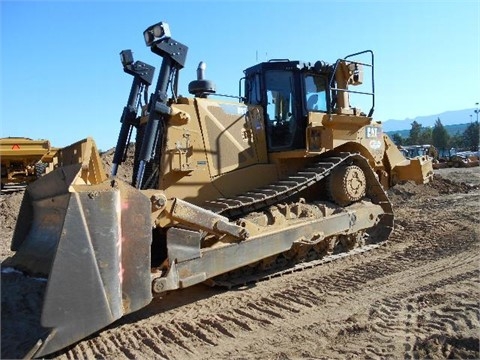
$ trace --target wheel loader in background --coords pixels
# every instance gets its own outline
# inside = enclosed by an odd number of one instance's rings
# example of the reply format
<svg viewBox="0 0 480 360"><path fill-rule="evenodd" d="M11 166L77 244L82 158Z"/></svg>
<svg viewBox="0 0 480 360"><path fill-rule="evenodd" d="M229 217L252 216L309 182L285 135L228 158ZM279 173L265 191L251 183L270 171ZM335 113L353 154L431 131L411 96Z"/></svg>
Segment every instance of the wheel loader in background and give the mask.
<svg viewBox="0 0 480 360"><path fill-rule="evenodd" d="M238 101L216 99L214 83L205 79L205 64L200 62L196 79L189 84L190 98L178 95L178 76L186 61L187 47L172 38L167 23L157 23L144 31L145 42L162 60L155 88L148 99L148 89L153 81L154 67L134 59L130 50L120 52L124 71L133 76L133 83L122 115L112 174L106 175L92 139L88 138L59 151L59 168L30 185L25 193L12 243L15 255L3 263L30 275L48 278L42 309L41 323L49 331L34 350L35 356L43 356L63 348L103 328L126 314L145 307L155 296L204 282L230 286L259 278L340 254L356 253L376 247L387 239L393 228L393 211L385 190L401 181L428 182L433 175L431 160L425 156L407 160L383 131L381 123L372 119L374 99L373 52L367 51L348 56L333 63L274 60L246 68ZM134 170L131 184L120 181L115 175L125 158L127 147L135 132ZM353 94L370 97L372 106L367 114L350 104L349 97ZM366 67L371 70L371 91L355 91L350 88L362 84ZM365 55L372 61L362 62L354 59Z"/></svg>
<svg viewBox="0 0 480 360"><path fill-rule="evenodd" d="M24 137L9 137L5 138L0 138L1 179L1 192L4 193L16 191L24 189L28 184L53 169L56 161L56 153L58 149L51 146L49 140L35 140Z"/></svg>

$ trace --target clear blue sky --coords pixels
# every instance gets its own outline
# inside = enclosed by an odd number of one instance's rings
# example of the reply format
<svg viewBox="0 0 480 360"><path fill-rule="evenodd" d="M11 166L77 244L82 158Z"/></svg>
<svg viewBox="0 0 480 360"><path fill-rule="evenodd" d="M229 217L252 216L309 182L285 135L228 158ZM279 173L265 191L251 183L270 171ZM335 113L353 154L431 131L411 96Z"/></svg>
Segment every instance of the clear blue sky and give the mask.
<svg viewBox="0 0 480 360"><path fill-rule="evenodd" d="M142 32L149 26L160 21L169 22L173 38L189 46L187 64L180 76L180 94L187 95L188 82L196 78L196 66L202 60L207 63L206 77L216 83L218 93L237 95L238 81L247 67L270 58L285 58L308 61L323 60L332 63L338 58L365 49L372 49L375 53L376 107L374 117L379 120L411 118L454 110L473 108L480 99L480 1L302 1L159 1L1 1L1 119L0 137L21 136L50 139L53 146L64 146L87 136L92 136L100 149L105 150L115 146L120 125L119 119L128 96L132 78L123 72L118 53L124 49L133 49L135 60L141 60L155 66L158 74L161 59L145 48Z"/></svg>

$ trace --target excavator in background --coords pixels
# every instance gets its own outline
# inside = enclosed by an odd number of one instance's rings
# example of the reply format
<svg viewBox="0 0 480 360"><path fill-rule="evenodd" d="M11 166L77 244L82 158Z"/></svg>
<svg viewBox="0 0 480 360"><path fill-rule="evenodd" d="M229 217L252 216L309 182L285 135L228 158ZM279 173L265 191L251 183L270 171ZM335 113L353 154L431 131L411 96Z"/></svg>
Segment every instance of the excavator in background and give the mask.
<svg viewBox="0 0 480 360"><path fill-rule="evenodd" d="M200 283L233 286L311 264L320 264L336 256L346 256L375 248L387 240L393 228L394 214L385 190L400 182L412 180L419 184L427 183L433 175L431 159L425 156L407 160L383 131L381 123L373 119L374 101L373 52L368 50L347 56L332 63L273 60L257 64L244 71L238 100L216 98L214 82L205 79L205 64L200 62L196 78L188 86L191 98L178 95L178 74L185 64L188 47L171 38L168 24L161 22L145 29L145 44L162 60L155 88L148 98L148 89L153 81L154 67L134 59L130 50L121 51L121 59L125 72L133 76L133 84L124 110L111 174L105 173L93 140L89 138L58 151L58 168L30 185L26 190L11 246L16 253L2 264L31 275L48 279L41 309L41 324L48 332L30 353L38 357L57 351L98 331L126 314L142 309L156 296ZM135 132L134 170L131 184L115 178ZM349 103L353 93L371 99L371 107L367 114ZM363 84L366 68L371 72L368 91L352 89Z"/></svg>
<svg viewBox="0 0 480 360"><path fill-rule="evenodd" d="M28 184L48 172L53 170L56 160L56 155L58 148L53 148L48 140L35 140L24 137L8 137L6 138L0 138L1 179L1 192L4 193L17 191L25 189Z"/></svg>

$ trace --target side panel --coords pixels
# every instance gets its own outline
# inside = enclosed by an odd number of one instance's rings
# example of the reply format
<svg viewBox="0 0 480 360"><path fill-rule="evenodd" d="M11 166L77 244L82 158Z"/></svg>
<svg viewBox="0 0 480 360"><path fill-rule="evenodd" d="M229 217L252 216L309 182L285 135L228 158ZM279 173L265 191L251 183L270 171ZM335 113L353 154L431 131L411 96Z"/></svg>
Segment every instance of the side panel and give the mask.
<svg viewBox="0 0 480 360"><path fill-rule="evenodd" d="M342 151L349 151L358 152L357 148L362 150L359 152L364 156L372 160L372 164L376 167L382 167L385 150L385 145L383 139L383 132L381 124L367 117L362 116L344 115L333 115L313 113L309 113L309 125L306 132L307 142L307 152L313 154L322 153L333 149L342 148ZM348 144L356 144L350 148Z"/></svg>
<svg viewBox="0 0 480 360"><path fill-rule="evenodd" d="M228 102L224 103L202 98L183 98L182 103L174 105L175 111L180 111L188 115L189 120L182 123L171 119L167 128L166 148L162 157L161 169L162 173L159 188L165 191L167 198L179 198L198 205L206 201L225 196L231 196L269 183L277 179L276 167L269 164L266 150L265 133L262 112L259 107L252 106L248 107L242 104Z"/></svg>
<svg viewBox="0 0 480 360"><path fill-rule="evenodd" d="M250 121L247 115L248 111L248 107L242 104L237 103L219 102L207 99L197 98L196 100L199 116L199 120L203 135L210 173L213 178L222 174L258 163L259 159L257 153L255 139Z"/></svg>
<svg viewBox="0 0 480 360"><path fill-rule="evenodd" d="M194 100L190 99L183 99L183 103L174 105L175 109L188 115L189 120L181 124L177 124L171 121L167 126L167 134L164 153L163 154L160 167L161 174L160 179L159 189L164 190L167 198L178 198L198 204L208 199L218 197L221 195L211 184L211 175L209 170L205 148Z"/></svg>

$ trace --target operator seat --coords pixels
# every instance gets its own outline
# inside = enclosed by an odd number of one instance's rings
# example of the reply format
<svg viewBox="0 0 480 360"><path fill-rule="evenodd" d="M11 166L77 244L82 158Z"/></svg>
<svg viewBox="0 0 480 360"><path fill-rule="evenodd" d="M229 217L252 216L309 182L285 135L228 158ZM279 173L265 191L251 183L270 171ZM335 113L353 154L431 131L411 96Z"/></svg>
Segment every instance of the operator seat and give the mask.
<svg viewBox="0 0 480 360"><path fill-rule="evenodd" d="M318 110L318 104L317 106L318 98L318 94L313 94L308 98L307 103L307 110L310 111Z"/></svg>

